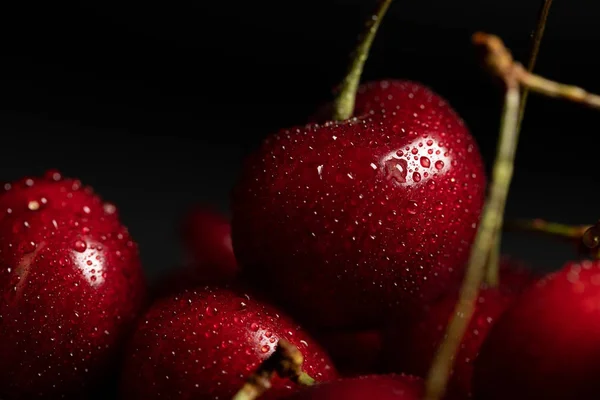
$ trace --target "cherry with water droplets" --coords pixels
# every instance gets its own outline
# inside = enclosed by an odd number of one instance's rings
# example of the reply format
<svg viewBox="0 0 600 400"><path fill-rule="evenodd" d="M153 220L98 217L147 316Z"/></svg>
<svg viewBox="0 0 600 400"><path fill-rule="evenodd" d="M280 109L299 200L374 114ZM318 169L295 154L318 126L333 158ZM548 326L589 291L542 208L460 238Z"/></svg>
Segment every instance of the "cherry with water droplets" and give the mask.
<svg viewBox="0 0 600 400"><path fill-rule="evenodd" d="M406 81L381 81L361 85L356 101L355 118L288 129L266 139L261 148L247 160L233 197L232 235L235 253L245 274L305 321L313 321L317 326L336 327L374 326L384 320L388 307L400 304L410 307L434 299L444 291L448 283L459 279L468 257L484 198L485 176L482 161L476 144L463 122L445 100L424 86ZM423 167L422 156L429 159L429 167Z"/></svg>
<svg viewBox="0 0 600 400"><path fill-rule="evenodd" d="M285 339L297 347L304 356L303 370L317 381L328 381L336 378L337 374L325 352L297 324L273 307L246 293L231 289L202 287L159 299L140 320L136 331L128 347L122 378L122 395L129 400L175 398L180 399L231 398L260 363L273 353L279 340ZM293 391L296 387L288 381L276 377L267 396L274 396Z"/></svg>
<svg viewBox="0 0 600 400"><path fill-rule="evenodd" d="M500 285L495 288L483 286L477 299L475 311L463 338L454 362L451 378L448 385L446 398L471 398L471 382L473 371L473 364L478 355L480 347L492 326L505 310L517 297L521 292L535 281L536 275L522 263L510 258L502 258L501 263L501 274ZM408 373L425 378L428 372L436 352L444 337L447 325L453 314L458 298L458 288L454 288L439 299L425 307L421 312L401 321L385 331L382 351L387 371Z"/></svg>
<svg viewBox="0 0 600 400"><path fill-rule="evenodd" d="M560 271L550 274L527 290L503 315L495 324L484 342L474 368L473 389L474 398L490 400L511 398L516 400L537 398L550 400L567 399L579 400L597 398L600 391L600 382L597 378L600 373L600 277L600 260L590 261L568 262Z"/></svg>
<svg viewBox="0 0 600 400"><path fill-rule="evenodd" d="M103 376L114 359L124 336L143 305L145 293L145 284L140 264L137 246L114 212L106 213L102 201L91 189L83 187L77 180L61 179L60 174L55 172L41 178L27 178L5 186L6 192L0 195L0 287L2 299L0 303L0 371L0 397L4 399L58 398L80 395L91 383Z"/></svg>

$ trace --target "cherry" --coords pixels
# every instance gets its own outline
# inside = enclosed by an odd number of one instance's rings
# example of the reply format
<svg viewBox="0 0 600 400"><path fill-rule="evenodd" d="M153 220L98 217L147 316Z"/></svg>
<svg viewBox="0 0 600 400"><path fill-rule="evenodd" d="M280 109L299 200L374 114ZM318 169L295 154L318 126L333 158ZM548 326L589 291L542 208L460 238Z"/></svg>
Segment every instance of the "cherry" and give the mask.
<svg viewBox="0 0 600 400"><path fill-rule="evenodd" d="M158 300L140 321L129 347L123 372L122 393L126 399L149 399L176 398L180 399L213 398L225 399L232 397L261 362L271 355L280 339L285 339L300 349L304 357L304 370L317 381L328 381L335 378L337 374L325 352L295 323L276 309L246 293L226 288L203 288L187 291ZM279 394L293 390L291 384L286 380L276 378L273 383L274 393Z"/></svg>
<svg viewBox="0 0 600 400"><path fill-rule="evenodd" d="M103 375L116 355L120 342L143 305L145 286L136 245L117 217L114 206L103 202L89 187L83 187L78 180L64 179L55 171L43 178L28 178L5 186L5 191L0 196L0 322L0 397L4 399L59 398L71 395L77 396L96 379Z"/></svg>
<svg viewBox="0 0 600 400"><path fill-rule="evenodd" d="M195 269L199 279L204 283L215 282L230 282L237 276L238 265L233 252L231 237L231 225L227 218L208 206L196 205L185 215L182 225L182 239L188 260L186 263Z"/></svg>
<svg viewBox="0 0 600 400"><path fill-rule="evenodd" d="M182 266L175 266L153 286L152 297L156 298L173 294L186 289L191 289L204 285L218 285L232 283L237 279L238 267L233 251L231 240L231 228L230 223L226 217L216 211L211 207L203 205L195 205L185 214L181 226L181 236L185 254L185 260Z"/></svg>
<svg viewBox="0 0 600 400"><path fill-rule="evenodd" d="M333 399L356 400L370 399L385 400L421 400L424 392L423 385L423 381L417 377L405 375L369 375L357 377L341 379L328 383L316 385L312 387L304 389L293 394L285 398L291 400L320 400Z"/></svg>
<svg viewBox="0 0 600 400"><path fill-rule="evenodd" d="M104 201L94 194L93 188L83 185L80 180L64 177L58 170L48 170L42 178L26 177L11 183L5 183L0 198L0 220L7 214L18 214L41 210L58 210L69 217L73 218L83 216L90 218L103 217L109 214L116 216L117 210L113 204Z"/></svg>
<svg viewBox="0 0 600 400"><path fill-rule="evenodd" d="M355 331L340 331L320 332L316 333L316 337L319 342L331 357L337 370L344 376L356 376L378 372L381 368L382 330L372 329L373 330Z"/></svg>
<svg viewBox="0 0 600 400"><path fill-rule="evenodd" d="M492 328L482 347L474 368L473 389L475 399L502 399L586 399L597 398L600 391L600 382L597 378L600 373L600 278L600 261L568 262L561 271L550 274L526 291L505 313Z"/></svg>
<svg viewBox="0 0 600 400"><path fill-rule="evenodd" d="M471 396L471 383L473 363L477 356L482 342L497 319L524 289L534 281L534 274L526 269L522 263L504 257L501 264L501 282L498 288L483 287L480 291L473 317L463 338L454 364L453 371L447 390L447 396L458 398L466 398ZM435 354L444 336L446 327L454 312L458 297L458 290L453 290L428 306L412 320L404 321L386 331L384 337L383 353L389 370L400 371L422 377L426 377Z"/></svg>
<svg viewBox="0 0 600 400"><path fill-rule="evenodd" d="M301 320L314 321L318 326L335 327L371 326L383 320L390 305L426 302L440 295L448 283L458 279L467 260L484 198L485 176L478 148L461 119L441 97L421 85L403 81L382 81L362 85L356 100L356 119L312 125L284 130L265 140L259 151L248 158L233 198L232 234L236 256L245 269L244 274L297 314Z"/></svg>

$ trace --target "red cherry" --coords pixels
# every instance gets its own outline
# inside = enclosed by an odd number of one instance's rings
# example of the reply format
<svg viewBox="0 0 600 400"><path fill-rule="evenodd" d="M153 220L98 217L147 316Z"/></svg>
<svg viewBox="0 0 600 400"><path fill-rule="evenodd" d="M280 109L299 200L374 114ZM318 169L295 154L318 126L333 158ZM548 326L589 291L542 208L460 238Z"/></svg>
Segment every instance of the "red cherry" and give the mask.
<svg viewBox="0 0 600 400"><path fill-rule="evenodd" d="M99 197L73 180L57 180L41 178L14 184L0 196L0 290L2 297L0 304L0 397L4 399L61 398L68 395L79 395L81 390L106 371L109 362L115 357L121 340L143 305L145 286L137 248L126 228L121 225L112 206L108 210ZM39 201L38 206L32 206L31 201Z"/></svg>
<svg viewBox="0 0 600 400"><path fill-rule="evenodd" d="M571 399L575 400L597 398L600 391L600 309L600 261L568 262L563 269L541 280L520 297L495 324L484 343L475 365L473 384L474 397L478 399Z"/></svg>
<svg viewBox="0 0 600 400"><path fill-rule="evenodd" d="M181 235L186 259L183 267L176 267L164 277L159 280L153 289L153 299L177 293L185 289L191 289L204 285L217 285L231 283L236 280L238 273L238 266L233 251L231 240L231 225L227 218L210 207L201 205L197 205L185 214L181 228Z"/></svg>
<svg viewBox="0 0 600 400"><path fill-rule="evenodd" d="M355 400L373 399L382 400L421 400L424 393L424 386L423 382L420 378L406 375L369 375L359 377L343 379L328 383L315 385L314 387L307 388L285 398L289 400L327 400L332 399Z"/></svg>
<svg viewBox="0 0 600 400"><path fill-rule="evenodd" d="M320 343L331 357L338 371L344 376L356 376L378 372L381 368L382 331L378 330L367 330L363 331L344 331L322 332L318 333L317 338Z"/></svg>
<svg viewBox="0 0 600 400"><path fill-rule="evenodd" d="M4 184L3 191L0 196L0 220L7 214L18 214L26 212L50 209L59 210L70 218L84 217L89 218L103 217L109 214L117 216L117 209L113 204L105 202L99 197L95 195L91 187L83 185L79 179L65 178L57 170L50 170L42 177L26 177L14 182Z"/></svg>
<svg viewBox="0 0 600 400"><path fill-rule="evenodd" d="M382 81L361 86L356 102L356 118L347 121L316 124L285 130L265 140L260 150L248 159L233 198L233 233L234 250L248 277L272 292L276 299L307 321L313 321L320 326L371 326L384 320L389 305L428 301L440 295L449 283L459 278L467 258L484 198L485 178L482 162L476 143L459 117L441 97L419 84L401 81Z"/></svg>
<svg viewBox="0 0 600 400"><path fill-rule="evenodd" d="M186 214L182 226L182 239L188 260L187 264L191 265L196 270L199 279L204 283L221 282L230 282L236 277L238 270L238 265L233 252L231 237L231 226L229 220L224 216L208 207L199 205L195 207Z"/></svg>
<svg viewBox="0 0 600 400"><path fill-rule="evenodd" d="M512 260L503 259L501 265L501 285L497 288L482 288L477 301L475 312L465 333L454 364L453 371L447 390L448 396L455 398L466 398L471 396L471 381L474 361L478 355L481 344L494 323L522 290L534 281L534 274L523 268L523 265ZM441 343L447 326L453 314L458 298L458 292L453 290L429 306L411 321L405 321L387 331L384 337L383 353L389 370L400 371L422 377L426 377L437 349Z"/></svg>
<svg viewBox="0 0 600 400"><path fill-rule="evenodd" d="M141 320L128 350L123 374L122 387L124 399L152 399L175 398L182 399L213 398L226 399L232 397L261 362L272 354L279 339L283 338L299 348L304 356L304 370L318 381L329 381L337 376L327 355L299 326L274 308L247 294L240 294L228 289L216 289L203 288L196 290L187 290L179 294L158 300ZM285 380L276 378L273 383L274 393L290 392L293 385Z"/></svg>

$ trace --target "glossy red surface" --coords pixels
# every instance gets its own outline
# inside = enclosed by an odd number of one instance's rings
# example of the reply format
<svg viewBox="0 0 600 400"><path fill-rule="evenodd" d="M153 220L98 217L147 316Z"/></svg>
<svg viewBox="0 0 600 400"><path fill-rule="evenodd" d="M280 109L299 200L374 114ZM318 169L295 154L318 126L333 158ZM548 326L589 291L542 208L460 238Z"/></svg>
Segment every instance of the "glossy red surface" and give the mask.
<svg viewBox="0 0 600 400"><path fill-rule="evenodd" d="M518 299L495 324L483 345L475 366L473 384L475 398L488 400L503 399L546 399L550 400L567 399L573 400L594 399L600 396L600 287L600 261L569 262L561 271L550 275L536 284Z"/></svg>
<svg viewBox="0 0 600 400"><path fill-rule="evenodd" d="M382 400L421 400L424 393L423 381L419 378L405 375L371 375L352 378L347 378L305 389L297 393L285 398L291 400L328 400L332 399L355 400L373 399Z"/></svg>
<svg viewBox="0 0 600 400"><path fill-rule="evenodd" d="M476 304L475 312L466 331L456 357L447 391L448 398L471 398L471 383L473 372L473 364L479 353L480 346L495 322L524 289L534 282L536 276L527 270L522 264L513 260L505 259L502 266L501 283L498 288L482 288ZM452 317L458 298L458 293L454 290L427 307L411 321L403 321L395 327L387 330L384 336L383 352L388 371L401 372L426 378L435 354L444 336L447 325Z"/></svg>
<svg viewBox="0 0 600 400"><path fill-rule="evenodd" d="M78 180L63 179L54 171L45 178L29 178L5 187L5 192L0 195L0 318L0 397L4 399L59 398L70 395L80 397L79 392L94 379L100 377L113 359L123 336L143 305L145 286L139 259L137 246L117 217L114 206L103 202L90 188L84 188Z"/></svg>
<svg viewBox="0 0 600 400"><path fill-rule="evenodd" d="M198 283L232 282L236 277L238 272L238 265L233 252L231 236L231 226L229 221L225 216L206 206L198 205L185 214L182 224L182 240L187 258L185 264L195 270L198 277Z"/></svg>
<svg viewBox="0 0 600 400"><path fill-rule="evenodd" d="M362 85L357 98L356 118L347 121L315 124L284 130L266 139L261 148L248 159L234 193L232 231L235 253L247 276L291 310L303 321L314 321L318 326L337 327L371 326L384 320L391 305L409 307L436 298L450 282L457 280L467 259L485 195L484 170L477 145L460 118L441 97L419 84L401 81L382 81Z"/></svg>
<svg viewBox="0 0 600 400"><path fill-rule="evenodd" d="M230 399L260 363L272 354L279 339L285 338L298 347L304 356L304 370L317 381L328 381L336 378L337 374L324 351L295 323L274 308L247 294L239 294L227 289L201 288L158 300L140 321L127 353L122 382L122 394L125 399ZM274 379L272 394L290 393L295 386L286 380Z"/></svg>

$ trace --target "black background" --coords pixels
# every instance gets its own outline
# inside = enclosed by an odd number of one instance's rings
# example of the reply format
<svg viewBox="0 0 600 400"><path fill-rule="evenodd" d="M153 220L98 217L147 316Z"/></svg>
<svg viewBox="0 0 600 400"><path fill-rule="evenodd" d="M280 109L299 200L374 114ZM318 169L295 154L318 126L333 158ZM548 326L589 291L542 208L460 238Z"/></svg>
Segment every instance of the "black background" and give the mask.
<svg viewBox="0 0 600 400"><path fill-rule="evenodd" d="M1 180L38 174L47 168L57 168L94 186L105 198L118 204L126 224L140 243L144 262L151 278L179 262L176 223L186 208L196 202L211 202L227 212L228 194L243 156L272 130L302 122L330 93L344 73L349 54L375 1L368 0L196 1L151 2L131 0L90 0L81 2L16 2L0 6L0 150ZM365 79L400 78L422 81L449 99L470 126L489 165L493 158L500 110L501 91L478 66L469 38L478 29L501 35L518 59L525 61L539 1L396 0L385 20L365 70ZM566 222L592 223L600 214L596 195L600 113L580 106L532 95L520 146L515 180L508 207L509 216L542 217ZM593 0L555 0L537 71L550 78L600 92L597 23L600 11ZM532 261L542 268L557 268L571 254L569 248L520 234L505 239L506 250Z"/></svg>

